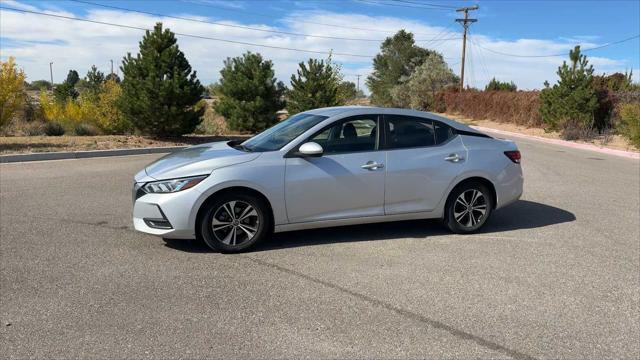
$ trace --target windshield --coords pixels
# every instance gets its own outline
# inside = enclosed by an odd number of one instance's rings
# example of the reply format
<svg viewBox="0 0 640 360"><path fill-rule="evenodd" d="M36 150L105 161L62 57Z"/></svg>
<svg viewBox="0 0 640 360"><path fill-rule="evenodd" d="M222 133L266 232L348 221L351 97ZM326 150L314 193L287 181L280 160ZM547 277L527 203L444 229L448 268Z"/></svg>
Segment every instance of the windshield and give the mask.
<svg viewBox="0 0 640 360"><path fill-rule="evenodd" d="M257 135L247 140L241 144L242 148L248 151L265 152L278 150L306 131L322 121L328 118L327 116L316 115L305 113L299 113L277 124Z"/></svg>

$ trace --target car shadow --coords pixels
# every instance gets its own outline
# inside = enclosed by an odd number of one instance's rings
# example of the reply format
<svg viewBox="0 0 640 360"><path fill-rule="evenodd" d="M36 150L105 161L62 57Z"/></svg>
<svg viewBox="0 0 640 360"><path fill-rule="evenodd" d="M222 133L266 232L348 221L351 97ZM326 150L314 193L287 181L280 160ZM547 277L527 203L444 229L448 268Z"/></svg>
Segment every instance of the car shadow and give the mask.
<svg viewBox="0 0 640 360"><path fill-rule="evenodd" d="M334 244L338 243L409 238L422 238L431 236L452 234L449 230L444 227L439 220L412 220L383 223L378 223L296 231L274 234L272 238L256 246L252 251L256 252L306 246ZM501 232L523 229L532 229L574 221L576 217L573 213L559 208L527 200L521 200L503 209L497 210L479 233L484 234L493 234ZM164 239L166 246L176 250L195 253L205 253L211 251L201 242L197 241Z"/></svg>

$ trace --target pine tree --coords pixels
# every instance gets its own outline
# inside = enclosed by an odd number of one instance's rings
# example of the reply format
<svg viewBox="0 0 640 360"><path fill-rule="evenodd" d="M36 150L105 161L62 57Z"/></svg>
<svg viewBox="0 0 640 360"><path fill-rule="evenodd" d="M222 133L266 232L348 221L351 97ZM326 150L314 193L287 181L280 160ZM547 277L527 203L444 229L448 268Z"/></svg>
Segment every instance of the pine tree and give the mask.
<svg viewBox="0 0 640 360"><path fill-rule="evenodd" d="M122 95L118 103L125 117L142 133L160 136L173 136L191 133L202 120L204 109L195 106L201 99L205 88L201 85L184 54L179 48L174 34L168 29L163 30L162 23L157 23L152 31L147 31L139 45L139 53L134 57L129 53L123 60L121 68L124 78L122 82Z"/></svg>
<svg viewBox="0 0 640 360"><path fill-rule="evenodd" d="M498 80L494 77L485 87L485 91L517 91L517 87L515 83L512 82L514 81L508 82L503 82Z"/></svg>
<svg viewBox="0 0 640 360"><path fill-rule="evenodd" d="M291 75L291 88L287 95L287 109L291 115L293 114L316 108L335 106L344 104L345 99L341 95L340 87L342 79L339 73L339 69L332 64L330 56L326 61L313 59L309 59L307 63L301 62L296 75Z"/></svg>
<svg viewBox="0 0 640 360"><path fill-rule="evenodd" d="M112 80L116 82L116 83L120 83L121 81L120 77L117 74L113 73L109 73L105 78L105 83L106 81L110 81Z"/></svg>
<svg viewBox="0 0 640 360"><path fill-rule="evenodd" d="M437 53L433 51L416 46L414 39L413 34L404 30L400 30L393 37L389 37L382 43L380 53L376 55L373 61L373 72L367 78L366 83L371 92L371 102L380 106L392 106L396 105L391 94L391 90L396 86L408 80L414 70L424 62L426 58Z"/></svg>
<svg viewBox="0 0 640 360"><path fill-rule="evenodd" d="M272 62L268 60L264 60L260 54L248 52L239 57L228 58L224 63L219 84L209 88L219 99L215 106L216 112L225 117L229 128L236 131L259 132L278 122L276 113L284 108L283 96L285 88L283 83L276 80Z"/></svg>
<svg viewBox="0 0 640 360"><path fill-rule="evenodd" d="M565 61L558 69L557 74L559 78L558 82L551 87L545 81L545 89L541 90L540 99L541 103L540 112L543 119L551 129L562 131L565 138L573 138L576 131L591 130L594 124L594 112L598 105L595 91L592 86L593 78L593 66L589 65L586 56L580 53L580 46L576 46L569 54L571 65Z"/></svg>
<svg viewBox="0 0 640 360"><path fill-rule="evenodd" d="M350 81L342 81L339 85L338 94L343 103L346 102L354 100L358 97L358 93L357 88L355 83Z"/></svg>
<svg viewBox="0 0 640 360"><path fill-rule="evenodd" d="M79 80L79 76L77 70L69 70L67 77L63 83L56 86L54 90L54 95L57 102L62 103L66 102L68 98L75 99L79 96L79 93L75 87Z"/></svg>
<svg viewBox="0 0 640 360"><path fill-rule="evenodd" d="M94 64L87 73L84 80L85 89L92 95L97 95L100 90L102 85L105 81L104 73L100 72Z"/></svg>

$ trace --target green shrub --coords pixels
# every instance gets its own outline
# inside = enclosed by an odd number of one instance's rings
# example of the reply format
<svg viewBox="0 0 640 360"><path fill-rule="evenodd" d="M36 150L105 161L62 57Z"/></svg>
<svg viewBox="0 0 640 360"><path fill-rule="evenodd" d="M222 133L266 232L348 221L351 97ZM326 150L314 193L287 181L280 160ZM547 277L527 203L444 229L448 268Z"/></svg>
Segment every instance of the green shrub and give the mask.
<svg viewBox="0 0 640 360"><path fill-rule="evenodd" d="M44 127L44 133L48 136L61 136L65 134L65 129L60 123L56 122L47 122Z"/></svg>
<svg viewBox="0 0 640 360"><path fill-rule="evenodd" d="M399 107L407 107L418 110L431 111L441 107L436 106L435 98L437 93L449 87L454 87L459 82L459 78L453 73L444 60L439 54L433 54L425 59L422 65L418 66L407 80L391 89L391 96L395 105Z"/></svg>
<svg viewBox="0 0 640 360"><path fill-rule="evenodd" d="M89 124L82 123L77 125L76 125L74 129L75 134L79 136L94 136L99 134L99 132L97 128L96 127Z"/></svg>
<svg viewBox="0 0 640 360"><path fill-rule="evenodd" d="M629 139L630 141L636 148L640 149L640 104L636 103L637 104L624 104L620 106L620 127L619 129L621 134Z"/></svg>

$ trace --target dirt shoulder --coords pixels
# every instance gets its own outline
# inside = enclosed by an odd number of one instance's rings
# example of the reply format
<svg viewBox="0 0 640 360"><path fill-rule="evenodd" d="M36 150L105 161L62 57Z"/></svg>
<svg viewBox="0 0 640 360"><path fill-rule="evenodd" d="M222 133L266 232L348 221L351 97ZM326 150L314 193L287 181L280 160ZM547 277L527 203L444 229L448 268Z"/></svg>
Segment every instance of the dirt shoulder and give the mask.
<svg viewBox="0 0 640 360"><path fill-rule="evenodd" d="M479 120L467 118L459 115L443 113L439 115L453 119L461 122L470 125L499 130L552 139L562 139L558 132L547 131L543 128L529 127L508 123L502 123L490 120ZM599 136L590 141L573 141L577 143L589 144L604 148L635 152L640 152L623 137L619 135L609 135L607 136Z"/></svg>
<svg viewBox="0 0 640 360"><path fill-rule="evenodd" d="M101 150L162 147L175 146L184 146L219 141L248 138L248 136L240 135L217 136L195 135L190 135L177 138L166 138L162 139L138 136L116 135L84 136L51 136L18 136L0 137L0 155L49 152ZM453 114L444 114L438 114L471 125L493 129L552 139L561 139L559 133L546 131L541 128L527 127L510 123L502 123L490 120L476 120ZM624 138L618 135L599 136L591 141L576 141L576 143L591 144L599 147L625 151L640 152L635 148Z"/></svg>
<svg viewBox="0 0 640 360"><path fill-rule="evenodd" d="M74 151L103 150L179 146L192 145L211 142L238 139L245 139L249 136L228 135L230 136L203 136L195 135L185 136L178 138L158 139L139 136L113 135L103 135L99 136L34 136L0 137L0 154L4 155L13 154L51 152Z"/></svg>

